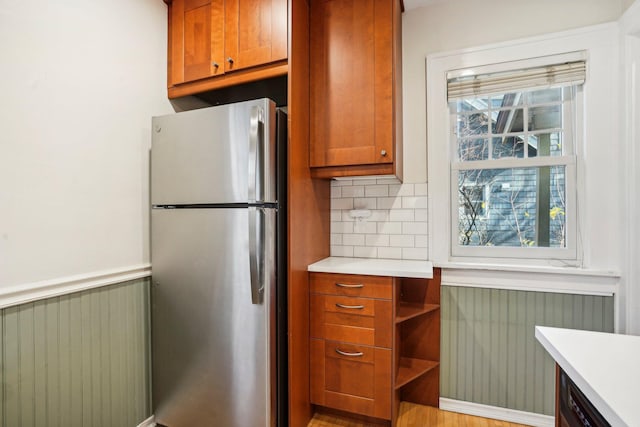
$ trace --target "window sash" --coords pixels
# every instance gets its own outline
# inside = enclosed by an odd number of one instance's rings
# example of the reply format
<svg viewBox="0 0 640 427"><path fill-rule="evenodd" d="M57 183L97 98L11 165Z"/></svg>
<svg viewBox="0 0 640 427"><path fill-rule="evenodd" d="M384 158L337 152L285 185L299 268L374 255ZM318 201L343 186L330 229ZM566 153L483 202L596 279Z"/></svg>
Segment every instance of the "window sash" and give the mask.
<svg viewBox="0 0 640 427"><path fill-rule="evenodd" d="M565 186L566 208L565 212L566 234L566 248L507 246L465 246L458 243L459 230L457 224L459 219L458 188L458 171L469 168L458 169L452 166L450 170L450 218L451 222L450 229L450 255L452 259L468 257L479 258L546 259L573 260L577 259L577 198L576 194L577 178L575 157L565 156L569 163L556 163L556 165L565 165ZM489 169L501 168L496 166L499 160L486 161L492 165ZM535 167L529 163L525 167ZM548 164L542 164L538 166L545 166ZM476 167L470 169L481 169Z"/></svg>

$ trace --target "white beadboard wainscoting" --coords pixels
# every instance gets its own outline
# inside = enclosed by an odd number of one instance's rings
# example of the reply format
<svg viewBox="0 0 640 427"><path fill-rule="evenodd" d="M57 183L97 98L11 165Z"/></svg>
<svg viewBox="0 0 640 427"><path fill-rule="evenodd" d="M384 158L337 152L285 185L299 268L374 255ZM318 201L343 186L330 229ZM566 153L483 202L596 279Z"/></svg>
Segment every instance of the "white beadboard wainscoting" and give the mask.
<svg viewBox="0 0 640 427"><path fill-rule="evenodd" d="M427 183L405 184L394 178L366 178L333 180L331 184L331 256L369 258L418 260L427 260L429 256L427 241ZM363 219L356 219L350 216L350 210L370 210L370 216Z"/></svg>

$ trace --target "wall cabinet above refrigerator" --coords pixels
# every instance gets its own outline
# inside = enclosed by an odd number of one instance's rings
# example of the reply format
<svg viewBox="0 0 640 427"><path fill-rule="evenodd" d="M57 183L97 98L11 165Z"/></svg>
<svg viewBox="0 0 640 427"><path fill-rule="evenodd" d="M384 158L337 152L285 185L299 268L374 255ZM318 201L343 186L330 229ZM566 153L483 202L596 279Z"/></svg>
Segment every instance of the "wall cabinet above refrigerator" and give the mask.
<svg viewBox="0 0 640 427"><path fill-rule="evenodd" d="M287 68L287 0L172 0L169 5L168 82L169 98L177 97L286 74Z"/></svg>
<svg viewBox="0 0 640 427"><path fill-rule="evenodd" d="M397 0L312 0L311 4L310 25L310 93L311 101L310 166L315 177L328 177L374 175L395 175L402 180L402 173L401 46L401 2Z"/></svg>

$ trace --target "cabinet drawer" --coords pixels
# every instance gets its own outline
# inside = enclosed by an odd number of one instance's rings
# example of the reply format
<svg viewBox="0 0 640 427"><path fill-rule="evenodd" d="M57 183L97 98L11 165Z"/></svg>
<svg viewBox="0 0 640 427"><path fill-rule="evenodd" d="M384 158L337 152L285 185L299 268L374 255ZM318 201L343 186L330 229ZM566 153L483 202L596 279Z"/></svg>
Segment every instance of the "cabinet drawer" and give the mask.
<svg viewBox="0 0 640 427"><path fill-rule="evenodd" d="M380 418L390 419L391 413L391 350L329 341L311 339L311 399L313 403L333 408Z"/></svg>
<svg viewBox="0 0 640 427"><path fill-rule="evenodd" d="M391 299L393 278L389 277L357 275L326 273L310 273L310 288L312 293L372 298L385 299Z"/></svg>
<svg viewBox="0 0 640 427"><path fill-rule="evenodd" d="M392 301L367 298L362 298L317 294L311 294L311 333L312 337L352 343L391 348L392 340Z"/></svg>

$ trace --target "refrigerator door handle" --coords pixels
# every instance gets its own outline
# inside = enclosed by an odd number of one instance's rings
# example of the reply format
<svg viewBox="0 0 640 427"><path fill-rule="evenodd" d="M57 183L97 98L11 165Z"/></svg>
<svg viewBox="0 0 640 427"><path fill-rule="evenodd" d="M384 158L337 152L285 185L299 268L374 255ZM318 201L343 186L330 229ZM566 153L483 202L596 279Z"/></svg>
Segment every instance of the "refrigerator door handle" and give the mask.
<svg viewBox="0 0 640 427"><path fill-rule="evenodd" d="M263 270L264 248L264 213L262 208L257 208L252 206L248 208L249 218L249 250L250 272L250 280L252 304L261 304L264 290Z"/></svg>
<svg viewBox="0 0 640 427"><path fill-rule="evenodd" d="M263 168L264 163L263 158L263 144L262 137L264 125L264 115L262 109L257 106L252 106L250 113L249 145L248 186L248 199L249 203L254 203L262 201L264 197L263 178L264 173Z"/></svg>

